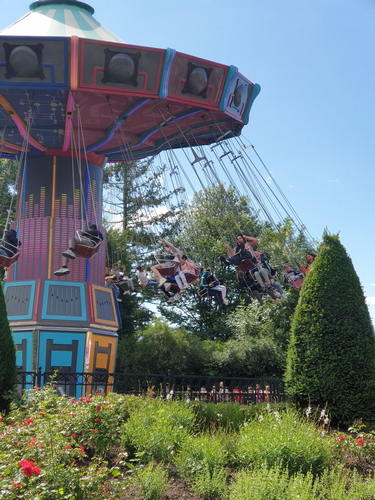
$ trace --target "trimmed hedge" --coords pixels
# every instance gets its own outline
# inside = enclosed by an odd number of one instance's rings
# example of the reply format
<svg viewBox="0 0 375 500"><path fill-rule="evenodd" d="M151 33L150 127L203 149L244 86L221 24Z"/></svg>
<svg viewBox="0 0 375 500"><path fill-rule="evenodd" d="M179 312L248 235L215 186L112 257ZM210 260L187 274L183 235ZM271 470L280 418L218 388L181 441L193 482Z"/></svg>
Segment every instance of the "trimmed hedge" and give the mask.
<svg viewBox="0 0 375 500"><path fill-rule="evenodd" d="M6 396L9 391L13 391L17 380L16 365L16 350L8 320L4 294L0 284L0 412L9 410L10 398Z"/></svg>
<svg viewBox="0 0 375 500"><path fill-rule="evenodd" d="M337 235L325 234L316 259L305 280L292 322L286 377L286 386L290 397L296 405L304 407L310 404L328 408L334 422L350 425L356 418L374 420L375 411L375 337L362 288L351 261Z"/></svg>

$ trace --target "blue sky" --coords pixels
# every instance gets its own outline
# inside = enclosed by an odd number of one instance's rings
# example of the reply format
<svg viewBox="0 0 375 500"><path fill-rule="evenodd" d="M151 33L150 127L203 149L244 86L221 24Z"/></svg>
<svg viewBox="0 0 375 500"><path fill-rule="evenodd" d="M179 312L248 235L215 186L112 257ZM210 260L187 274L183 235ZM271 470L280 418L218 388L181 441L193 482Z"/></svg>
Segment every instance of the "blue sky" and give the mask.
<svg viewBox="0 0 375 500"><path fill-rule="evenodd" d="M375 323L375 271L374 260L375 168L375 63L375 2L371 0L270 0L266 1L240 0L233 2L218 0L191 0L187 2L145 0L137 2L125 0L92 0L87 2L95 9L94 17L129 44L173 49L228 65L233 64L250 80L261 85L262 89L252 108L249 124L242 133L252 142L312 235L320 240L325 227L332 233L337 233L351 258L364 288L372 317ZM5 28L28 12L29 1L18 0L2 11L0 29Z"/></svg>

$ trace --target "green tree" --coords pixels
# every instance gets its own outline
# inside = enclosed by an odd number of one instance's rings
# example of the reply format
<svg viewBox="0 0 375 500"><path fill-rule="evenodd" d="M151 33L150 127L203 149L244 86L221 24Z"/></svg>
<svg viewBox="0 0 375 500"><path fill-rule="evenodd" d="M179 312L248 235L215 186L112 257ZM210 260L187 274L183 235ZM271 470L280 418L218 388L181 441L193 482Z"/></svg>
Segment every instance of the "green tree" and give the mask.
<svg viewBox="0 0 375 500"><path fill-rule="evenodd" d="M187 333L183 327L177 328L170 327L166 322L156 318L154 322L147 325L134 336L131 343L129 337L120 339L119 349L122 351L121 360L122 366L127 368L126 371L138 373L165 373L170 369L177 374L185 374L189 373L200 374L204 372L204 364L206 357L204 346L197 338Z"/></svg>
<svg viewBox="0 0 375 500"><path fill-rule="evenodd" d="M325 234L316 259L305 280L292 323L286 378L288 391L295 404L303 406L310 404L317 405L321 408L327 407L335 421L345 424L350 424L357 418L374 420L375 390L375 338L362 288L351 261L339 240L338 236Z"/></svg>
<svg viewBox="0 0 375 500"><path fill-rule="evenodd" d="M1 347L0 352L0 412L9 410L10 401L6 394L10 391L13 391L16 384L17 377L16 364L16 350L8 320L4 295L1 285L0 288L0 343Z"/></svg>

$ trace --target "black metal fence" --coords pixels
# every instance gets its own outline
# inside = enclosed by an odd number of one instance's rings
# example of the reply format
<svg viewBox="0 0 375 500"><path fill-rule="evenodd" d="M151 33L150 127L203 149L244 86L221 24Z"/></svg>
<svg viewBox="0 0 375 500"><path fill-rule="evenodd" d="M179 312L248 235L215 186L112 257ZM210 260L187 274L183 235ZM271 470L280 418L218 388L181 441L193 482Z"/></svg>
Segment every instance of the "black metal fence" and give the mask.
<svg viewBox="0 0 375 500"><path fill-rule="evenodd" d="M280 401L284 400L284 385L283 381L274 377L268 379L191 375L176 375L169 370L167 374L137 374L109 373L105 370L98 370L94 373L42 372L40 368L37 372L28 372L18 371L17 390L20 391L37 386L39 387L48 382L53 381L58 394L77 398L88 394L99 393L104 394L110 392L140 396L147 394L154 396L159 396L165 399L177 399L210 401L216 403L234 401L242 404Z"/></svg>

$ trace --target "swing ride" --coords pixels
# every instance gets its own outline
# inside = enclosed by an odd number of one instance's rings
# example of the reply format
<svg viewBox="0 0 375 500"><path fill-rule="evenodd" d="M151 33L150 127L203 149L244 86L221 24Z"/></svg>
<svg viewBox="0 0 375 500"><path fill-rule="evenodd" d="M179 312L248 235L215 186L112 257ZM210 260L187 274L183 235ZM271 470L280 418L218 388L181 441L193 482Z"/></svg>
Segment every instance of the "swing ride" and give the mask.
<svg viewBox="0 0 375 500"><path fill-rule="evenodd" d="M251 107L261 88L251 82L233 66L228 66L185 54L172 49L158 49L126 44L95 19L92 7L79 0L40 0L32 2L29 14L0 32L0 158L18 160L17 188L18 196L15 217L9 224L22 242L22 251L18 249L10 260L3 258L0 264L9 267L5 289L8 314L20 354L18 361L24 372L41 365L42 371L93 372L98 369L113 372L117 337L120 320L117 302L113 292L104 286L106 245L105 230L101 225L103 201L103 168L106 162L136 161L163 154L165 186L172 182L174 194L180 191L178 180L184 175L192 190L221 182L223 174L234 187L238 181L242 191L254 200L254 208L276 227L275 214L282 216L249 153L249 147L257 157L256 149L240 137L243 127L248 123ZM93 222L105 238L90 248L78 242L73 249L78 258L71 261L71 272L61 277L53 275L60 265L61 254L71 236L82 234ZM296 214L287 212L301 230L302 224ZM161 272L170 274L178 269L164 267ZM187 159L189 171L182 165L183 154ZM198 279L195 270L189 280ZM79 395L72 383L72 394Z"/></svg>

